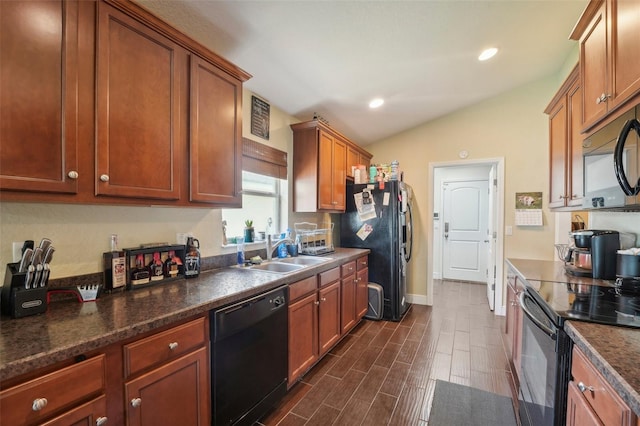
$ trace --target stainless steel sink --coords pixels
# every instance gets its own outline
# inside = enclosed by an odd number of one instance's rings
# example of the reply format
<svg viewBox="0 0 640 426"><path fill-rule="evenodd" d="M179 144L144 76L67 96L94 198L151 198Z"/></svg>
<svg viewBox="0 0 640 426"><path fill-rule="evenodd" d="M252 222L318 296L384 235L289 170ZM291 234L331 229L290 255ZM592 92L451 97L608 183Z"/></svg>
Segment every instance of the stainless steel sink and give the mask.
<svg viewBox="0 0 640 426"><path fill-rule="evenodd" d="M320 264L329 261L333 258L323 257L313 257L299 256L297 257L293 257L280 259L276 262L291 264L309 266Z"/></svg>
<svg viewBox="0 0 640 426"><path fill-rule="evenodd" d="M250 269L278 273L289 273L294 272L301 269L305 267L305 265L288 263L276 262L269 262L249 267Z"/></svg>

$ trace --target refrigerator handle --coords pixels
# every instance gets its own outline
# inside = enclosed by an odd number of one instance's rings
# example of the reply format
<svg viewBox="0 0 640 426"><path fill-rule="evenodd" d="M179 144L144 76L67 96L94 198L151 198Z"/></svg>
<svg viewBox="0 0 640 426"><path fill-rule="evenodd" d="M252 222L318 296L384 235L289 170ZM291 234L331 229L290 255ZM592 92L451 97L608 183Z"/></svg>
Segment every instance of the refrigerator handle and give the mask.
<svg viewBox="0 0 640 426"><path fill-rule="evenodd" d="M446 239L448 238L449 228L449 222L445 222L444 225L444 238Z"/></svg>

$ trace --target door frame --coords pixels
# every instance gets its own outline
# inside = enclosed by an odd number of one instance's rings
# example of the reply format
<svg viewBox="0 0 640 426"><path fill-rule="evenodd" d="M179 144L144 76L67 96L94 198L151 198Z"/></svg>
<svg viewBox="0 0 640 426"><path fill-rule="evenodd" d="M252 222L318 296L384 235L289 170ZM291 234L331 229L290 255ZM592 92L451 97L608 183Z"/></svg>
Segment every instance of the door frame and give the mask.
<svg viewBox="0 0 640 426"><path fill-rule="evenodd" d="M494 307L494 314L503 316L507 313L504 298L505 293L504 270L504 178L505 172L504 157L482 159L441 162L432 162L428 163L429 171L429 182L427 186L431 189L427 197L427 211L431 213L427 214L427 229L434 231L434 220L433 213L441 206L435 206L435 192L441 189L435 187L434 174L436 168L453 167L459 168L483 166L496 166L496 196L494 202L494 221L496 234L495 259L496 283ZM432 234L431 238L427 238L427 249L429 254L427 258L427 305L433 305L433 268L435 255L434 250L434 240L437 236ZM491 270L494 265L486 265Z"/></svg>

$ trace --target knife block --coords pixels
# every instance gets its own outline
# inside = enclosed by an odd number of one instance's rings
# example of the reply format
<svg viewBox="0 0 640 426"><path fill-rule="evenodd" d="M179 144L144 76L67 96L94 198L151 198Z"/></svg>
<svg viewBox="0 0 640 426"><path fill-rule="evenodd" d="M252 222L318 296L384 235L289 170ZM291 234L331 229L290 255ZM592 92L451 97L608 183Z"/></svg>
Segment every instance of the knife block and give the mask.
<svg viewBox="0 0 640 426"><path fill-rule="evenodd" d="M46 312L47 308L47 286L29 289L25 289L25 284L26 272L18 272L19 263L11 263L7 265L4 283L2 288L1 299L2 314L9 315L13 318L21 318L27 316L34 315Z"/></svg>

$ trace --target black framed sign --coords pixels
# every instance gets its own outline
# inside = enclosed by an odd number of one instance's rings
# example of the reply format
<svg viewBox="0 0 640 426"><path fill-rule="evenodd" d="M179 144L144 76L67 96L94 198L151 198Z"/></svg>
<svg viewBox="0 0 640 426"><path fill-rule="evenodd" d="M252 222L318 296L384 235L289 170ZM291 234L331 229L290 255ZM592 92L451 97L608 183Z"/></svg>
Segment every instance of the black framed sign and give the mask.
<svg viewBox="0 0 640 426"><path fill-rule="evenodd" d="M264 139L269 140L270 111L270 105L265 101L254 96L252 96L251 117L251 133Z"/></svg>

